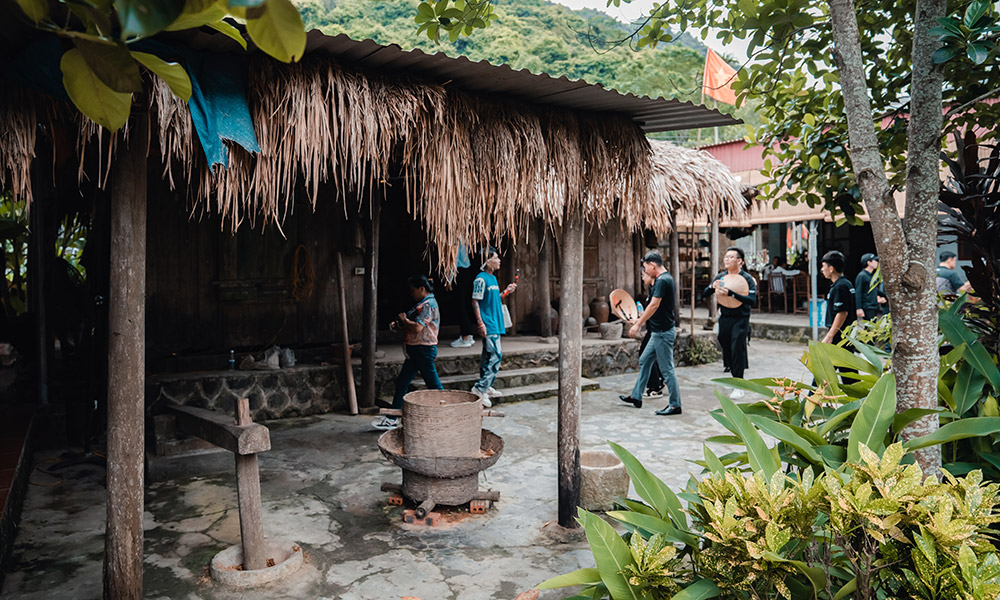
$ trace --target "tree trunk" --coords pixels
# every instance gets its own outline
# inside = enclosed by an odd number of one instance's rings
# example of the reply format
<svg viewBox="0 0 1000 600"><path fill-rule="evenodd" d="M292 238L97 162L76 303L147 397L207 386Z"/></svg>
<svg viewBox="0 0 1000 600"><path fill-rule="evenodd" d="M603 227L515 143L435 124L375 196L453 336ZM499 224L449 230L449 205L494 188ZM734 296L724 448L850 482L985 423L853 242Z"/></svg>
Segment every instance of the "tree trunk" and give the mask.
<svg viewBox="0 0 1000 600"><path fill-rule="evenodd" d="M929 59L937 45L927 32L945 12L945 0L918 0L916 7L911 88L911 118L908 130L909 138L906 191L906 221L904 226L898 213L879 149L863 67L855 8L852 0L832 0L830 4L835 50L850 134L850 155L871 222L893 319L893 369L897 384L897 410L937 407L937 375L939 364L937 337L936 295L934 284L934 256L936 243L938 174L942 112L942 76ZM928 475L938 475L940 468L940 446L936 446L916 452L917 461ZM938 427L938 419L932 415L919 420L902 431L902 438L908 439L929 433Z"/></svg>
<svg viewBox="0 0 1000 600"><path fill-rule="evenodd" d="M119 147L112 174L111 267L110 271L107 460L107 515L104 572L104 598L114 600L139 600L142 596L143 558L144 430L145 316L146 218L148 115L134 109L128 138Z"/></svg>
<svg viewBox="0 0 1000 600"><path fill-rule="evenodd" d="M584 222L582 205L567 207L563 224L561 252L560 312L558 381L559 390L558 409L558 522L562 527L573 528L579 526L575 519L580 495L580 472L579 423L581 404L582 330L584 235Z"/></svg>

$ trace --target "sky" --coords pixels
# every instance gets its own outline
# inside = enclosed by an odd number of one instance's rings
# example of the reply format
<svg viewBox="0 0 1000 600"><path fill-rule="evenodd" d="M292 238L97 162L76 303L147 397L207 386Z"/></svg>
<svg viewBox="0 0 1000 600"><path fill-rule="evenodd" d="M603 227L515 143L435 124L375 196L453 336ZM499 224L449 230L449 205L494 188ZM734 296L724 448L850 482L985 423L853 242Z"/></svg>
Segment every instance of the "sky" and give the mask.
<svg viewBox="0 0 1000 600"><path fill-rule="evenodd" d="M602 11L619 20L629 22L636 20L649 12L654 0L634 0L630 3L622 2L622 7L607 6L607 0L552 0L552 1L574 9L589 8ZM717 53L728 55L738 60L742 61L746 59L746 43L740 40L735 40L728 47L715 38L714 32L709 34L706 39L701 40L699 31L692 31L688 32Z"/></svg>

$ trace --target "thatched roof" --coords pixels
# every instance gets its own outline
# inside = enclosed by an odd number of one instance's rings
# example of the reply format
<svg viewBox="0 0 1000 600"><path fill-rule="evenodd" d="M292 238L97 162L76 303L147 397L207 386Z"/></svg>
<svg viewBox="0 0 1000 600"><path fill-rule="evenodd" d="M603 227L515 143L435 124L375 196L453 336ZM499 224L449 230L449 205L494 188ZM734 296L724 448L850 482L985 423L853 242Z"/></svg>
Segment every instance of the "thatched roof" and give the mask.
<svg viewBox="0 0 1000 600"><path fill-rule="evenodd" d="M727 186L697 159L657 158L632 114L594 113L463 91L453 86L399 74L346 68L317 52L298 64L284 65L258 55L250 55L249 107L261 152L253 155L236 145L230 146L229 168L210 170L195 136L188 107L156 79L148 93L152 144L157 146L167 184L187 190L193 215L216 213L233 229L245 221L279 223L293 209L296 189L303 189L314 208L326 182L347 212L362 211L389 185L404 187L408 210L422 222L442 265L453 265L460 239L475 246L507 236L517 240L535 217L558 226L568 205L581 203L590 223L623 222L627 228L649 227L662 233L669 228L670 203L649 201L655 196L685 204L691 199L730 206ZM73 128L76 139L80 176L103 181L116 141L127 129L111 137L65 104L18 90L0 99L0 133L7 143L0 148L0 184L20 198L31 199L30 167L35 151L36 123L48 121L51 127ZM100 155L101 174L83 173L84 157L89 153ZM672 146L676 153L692 152Z"/></svg>
<svg viewBox="0 0 1000 600"><path fill-rule="evenodd" d="M687 217L709 216L718 214L721 219L740 218L751 210L751 203L745 196L743 188L726 166L709 153L702 150L682 147L663 141L649 140L652 152L651 161L653 175L650 186L651 199L653 203L669 206L668 210L682 213ZM650 228L656 229L655 223L647 223Z"/></svg>

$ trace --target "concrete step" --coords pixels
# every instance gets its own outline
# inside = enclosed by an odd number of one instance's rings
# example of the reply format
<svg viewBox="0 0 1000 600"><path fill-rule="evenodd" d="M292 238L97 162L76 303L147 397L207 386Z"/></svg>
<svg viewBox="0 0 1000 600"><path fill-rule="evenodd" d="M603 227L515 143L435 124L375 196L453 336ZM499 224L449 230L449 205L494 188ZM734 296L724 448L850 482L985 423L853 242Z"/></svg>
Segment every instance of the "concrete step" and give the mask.
<svg viewBox="0 0 1000 600"><path fill-rule="evenodd" d="M494 384L495 388L499 390L516 387L520 387L553 382L557 381L558 375L558 369L554 367L538 367L534 368L514 369L509 370L501 368ZM479 378L478 372L444 376L440 378L444 389L468 391ZM421 377L418 375L413 384L415 388L422 389L426 387Z"/></svg>
<svg viewBox="0 0 1000 600"><path fill-rule="evenodd" d="M558 396L558 381L548 382L502 389L504 396L491 399L494 406L522 401L537 400L547 398L552 398ZM597 381L585 378L581 378L581 387L584 392L597 390L601 387Z"/></svg>

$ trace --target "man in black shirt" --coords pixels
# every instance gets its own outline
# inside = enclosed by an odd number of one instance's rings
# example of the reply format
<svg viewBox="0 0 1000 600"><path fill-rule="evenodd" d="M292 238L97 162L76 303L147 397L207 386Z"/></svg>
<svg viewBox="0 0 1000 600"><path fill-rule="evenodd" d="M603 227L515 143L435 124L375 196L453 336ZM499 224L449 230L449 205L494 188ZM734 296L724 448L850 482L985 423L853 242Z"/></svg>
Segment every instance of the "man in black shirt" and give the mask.
<svg viewBox="0 0 1000 600"><path fill-rule="evenodd" d="M732 297L740 302L738 306L731 308L719 303L720 316L718 341L722 347L724 367L731 371L733 377L742 379L748 364L748 355L747 348L750 329L751 308L757 304L757 285L753 278L744 269L744 251L737 247L730 247L725 254L723 260L726 271L719 274L703 292L703 298L715 294ZM746 294L740 294L724 285L726 275L741 277L747 284ZM729 398L743 398L744 392L735 387Z"/></svg>
<svg viewBox="0 0 1000 600"><path fill-rule="evenodd" d="M879 268L879 257L871 253L867 253L862 256L861 262L862 268L855 280L855 303L857 319L873 320L882 314L882 307L886 302L886 297L881 285L872 288L873 273Z"/></svg>
<svg viewBox="0 0 1000 600"><path fill-rule="evenodd" d="M650 340L639 359L640 373L630 396L620 396L621 400L632 404L638 408L642 406L642 396L654 364L658 365L669 392L669 405L663 409L655 412L659 415L670 415L681 414L681 399L673 362L673 347L676 338L674 296L674 281L663 265L662 256L656 250L648 252L643 258L641 265L646 274L654 280L650 303L631 327L629 333L630 337L637 338L644 323L648 324Z"/></svg>
<svg viewBox="0 0 1000 600"><path fill-rule="evenodd" d="M936 271L936 283L937 291L951 294L966 293L971 292L971 283L965 280L956 268L957 264L957 255L953 252L945 250L941 252L939 257L940 261L939 265Z"/></svg>
<svg viewBox="0 0 1000 600"><path fill-rule="evenodd" d="M856 319L855 296L855 291L843 273L846 263L845 256L840 252L835 250L826 253L821 260L821 271L824 277L830 280L832 284L827 297L826 324L828 331L821 342L825 343L838 344L842 338L842 330Z"/></svg>

